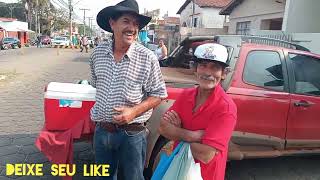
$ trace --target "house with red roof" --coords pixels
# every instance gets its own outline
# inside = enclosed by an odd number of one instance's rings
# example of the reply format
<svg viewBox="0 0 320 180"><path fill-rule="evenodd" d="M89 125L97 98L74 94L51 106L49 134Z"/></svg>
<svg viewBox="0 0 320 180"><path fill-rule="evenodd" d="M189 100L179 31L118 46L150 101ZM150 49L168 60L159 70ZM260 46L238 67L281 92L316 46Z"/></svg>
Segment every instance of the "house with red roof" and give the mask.
<svg viewBox="0 0 320 180"><path fill-rule="evenodd" d="M226 20L227 16L218 14L225 6L229 4L231 0L186 0L184 4L180 7L177 13L181 15L180 16L181 36L207 35L224 34L228 33L226 28L225 30L224 23Z"/></svg>
<svg viewBox="0 0 320 180"><path fill-rule="evenodd" d="M18 21L17 19L11 18L4 18L0 17L0 39L4 38L5 37L14 37L18 38L21 42L21 44L25 44L27 41L29 37L29 32L34 32L28 29L28 23L26 22Z"/></svg>

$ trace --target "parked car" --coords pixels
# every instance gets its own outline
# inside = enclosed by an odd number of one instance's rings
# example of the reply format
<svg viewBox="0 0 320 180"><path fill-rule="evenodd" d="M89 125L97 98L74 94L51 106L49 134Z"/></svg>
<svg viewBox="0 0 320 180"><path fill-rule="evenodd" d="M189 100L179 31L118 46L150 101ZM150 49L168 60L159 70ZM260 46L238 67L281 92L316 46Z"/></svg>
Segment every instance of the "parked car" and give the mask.
<svg viewBox="0 0 320 180"><path fill-rule="evenodd" d="M42 35L41 37L40 35L41 42L43 45L47 45L51 44L51 38L50 37L46 35Z"/></svg>
<svg viewBox="0 0 320 180"><path fill-rule="evenodd" d="M4 45L8 45L11 46L9 47L13 49L17 48L21 48L21 44L20 40L14 37L6 37L4 38L3 39L3 43Z"/></svg>
<svg viewBox="0 0 320 180"><path fill-rule="evenodd" d="M206 42L218 42L227 47L229 54L230 73L222 84L226 92L236 103L238 110L238 120L229 145L228 160L239 160L251 158L266 158L291 155L316 154L320 152L319 142L320 138L320 127L319 123L320 109L320 55L309 52L307 48L284 41L251 36L224 35L213 37L189 37L182 42L169 56L161 68L167 87L169 97L158 106L154 111L148 126L151 132L148 138L147 163L146 176L150 177L156 165L160 150L169 140L159 135L157 130L161 116L173 103L175 99L185 88L195 86L197 82L189 65L193 63L192 54L197 46Z"/></svg>
<svg viewBox="0 0 320 180"><path fill-rule="evenodd" d="M6 44L3 43L3 39L1 39L0 42L0 50L6 50L12 47L10 46L12 45Z"/></svg>
<svg viewBox="0 0 320 180"><path fill-rule="evenodd" d="M89 36L87 36L88 42L88 46L89 44L90 48L94 48L94 38Z"/></svg>
<svg viewBox="0 0 320 180"><path fill-rule="evenodd" d="M67 37L63 37L57 36L59 37L55 37L51 43L52 46L70 46L70 44L71 44L69 39Z"/></svg>

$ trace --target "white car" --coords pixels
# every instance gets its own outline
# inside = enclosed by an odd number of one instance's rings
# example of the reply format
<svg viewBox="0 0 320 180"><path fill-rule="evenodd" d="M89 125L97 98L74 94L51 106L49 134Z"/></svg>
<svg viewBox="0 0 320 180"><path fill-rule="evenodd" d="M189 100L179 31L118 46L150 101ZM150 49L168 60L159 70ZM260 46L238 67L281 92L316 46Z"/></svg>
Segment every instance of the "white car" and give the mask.
<svg viewBox="0 0 320 180"><path fill-rule="evenodd" d="M94 48L94 37L87 37L88 41L88 46L89 44L90 48Z"/></svg>
<svg viewBox="0 0 320 180"><path fill-rule="evenodd" d="M70 42L68 38L66 37L55 37L51 43L52 43L52 46L70 46L71 43Z"/></svg>

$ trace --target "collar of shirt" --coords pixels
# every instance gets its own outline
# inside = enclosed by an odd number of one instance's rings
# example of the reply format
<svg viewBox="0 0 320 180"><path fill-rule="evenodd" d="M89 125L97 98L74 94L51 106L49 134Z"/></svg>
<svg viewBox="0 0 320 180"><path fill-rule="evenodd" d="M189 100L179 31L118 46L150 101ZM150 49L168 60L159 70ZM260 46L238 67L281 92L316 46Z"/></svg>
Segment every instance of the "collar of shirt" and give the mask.
<svg viewBox="0 0 320 180"><path fill-rule="evenodd" d="M133 42L130 46L126 53L125 52L124 59L122 60L126 60L131 61L129 60L133 59L133 55L135 50L136 42ZM114 40L111 38L107 40L107 47L106 49L108 54L113 56L113 46Z"/></svg>
<svg viewBox="0 0 320 180"><path fill-rule="evenodd" d="M217 101L221 95L221 91L222 89L221 85L217 85L214 90L213 89L210 95L202 105L194 112L193 113L194 116L198 115L200 113L209 106L213 105L211 104L216 104ZM193 108L195 107L197 95L199 90L199 87L198 87L193 91L191 96L189 96L188 101L192 107Z"/></svg>

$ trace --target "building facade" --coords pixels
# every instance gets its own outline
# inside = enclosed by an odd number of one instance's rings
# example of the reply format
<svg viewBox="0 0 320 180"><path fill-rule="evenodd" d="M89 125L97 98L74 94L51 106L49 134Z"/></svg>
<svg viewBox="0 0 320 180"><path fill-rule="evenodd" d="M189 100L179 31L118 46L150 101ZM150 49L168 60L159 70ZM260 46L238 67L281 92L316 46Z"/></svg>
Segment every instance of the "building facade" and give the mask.
<svg viewBox="0 0 320 180"><path fill-rule="evenodd" d="M303 1L299 0L232 0L229 4L220 11L220 15L229 15L229 22L225 23L226 26L228 26L228 34L255 34L255 32L263 30L282 31L290 33L320 33L320 24L317 19L320 15L320 11L318 9L320 6L320 0L307 0Z"/></svg>
<svg viewBox="0 0 320 180"><path fill-rule="evenodd" d="M231 0L186 0L184 4L180 8L176 14L180 14L180 22L181 30L180 32L182 39L188 36L205 35L226 34L227 32L224 26L224 22L225 22L227 17L219 14L222 8L226 6Z"/></svg>
<svg viewBox="0 0 320 180"><path fill-rule="evenodd" d="M229 15L228 32L230 34L251 34L251 30L281 30L285 9L285 2L281 1L269 0L233 0L230 4L223 9L220 14L225 15Z"/></svg>
<svg viewBox="0 0 320 180"><path fill-rule="evenodd" d="M26 22L17 21L17 19L9 18L0 18L0 39L1 39L5 37L14 37L19 39L22 45L23 44L27 43L27 42L29 38L29 33L33 31L28 30L28 23Z"/></svg>

